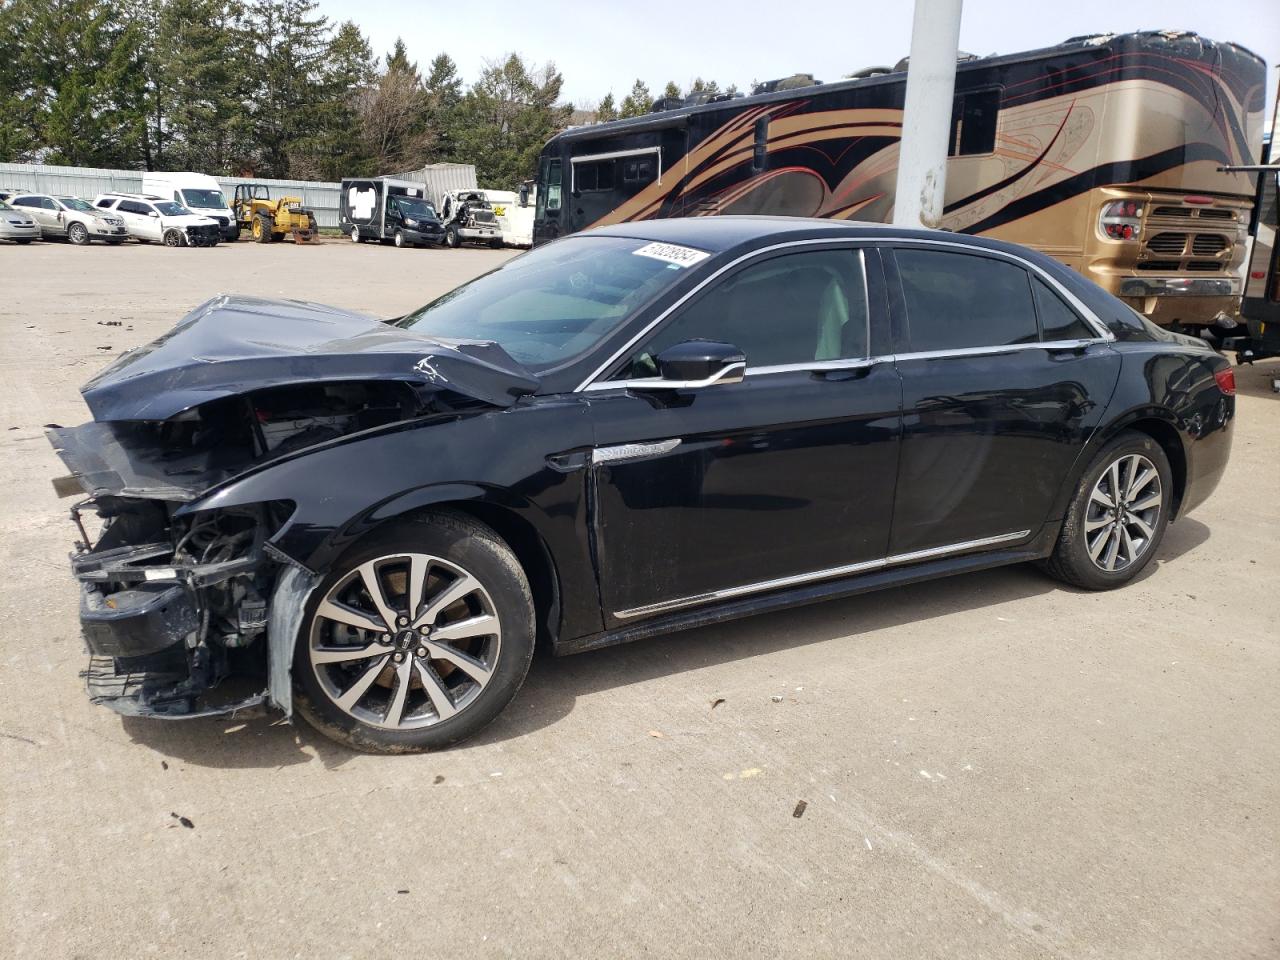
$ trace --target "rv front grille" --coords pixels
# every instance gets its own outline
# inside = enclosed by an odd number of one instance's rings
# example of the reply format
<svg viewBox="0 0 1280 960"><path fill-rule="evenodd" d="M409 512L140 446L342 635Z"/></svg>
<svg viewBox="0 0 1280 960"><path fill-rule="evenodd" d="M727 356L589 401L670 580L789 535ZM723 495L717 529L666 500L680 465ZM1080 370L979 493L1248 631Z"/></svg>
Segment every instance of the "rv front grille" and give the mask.
<svg viewBox="0 0 1280 960"><path fill-rule="evenodd" d="M1155 206L1151 212L1151 216L1157 218L1166 218L1189 219L1193 216L1193 211L1191 207L1169 206Z"/></svg>
<svg viewBox="0 0 1280 960"><path fill-rule="evenodd" d="M1175 260L1153 260L1138 263L1135 268L1140 271L1171 272L1178 273L1179 265L1179 261Z"/></svg>
<svg viewBox="0 0 1280 960"><path fill-rule="evenodd" d="M1192 248L1192 254L1199 256L1212 256L1226 249L1228 245L1228 241L1226 237L1216 234L1198 234L1193 237Z"/></svg>
<svg viewBox="0 0 1280 960"><path fill-rule="evenodd" d="M1236 210L1217 208L1201 208L1198 215L1199 219L1234 220L1238 219Z"/></svg>
<svg viewBox="0 0 1280 960"><path fill-rule="evenodd" d="M1201 272L1216 272L1222 269L1223 264L1218 261L1198 261L1192 260L1187 263L1186 269L1190 271Z"/></svg>
<svg viewBox="0 0 1280 960"><path fill-rule="evenodd" d="M1185 248L1188 234L1177 232L1163 232L1157 234L1147 241L1147 247L1151 252L1159 254L1180 256Z"/></svg>

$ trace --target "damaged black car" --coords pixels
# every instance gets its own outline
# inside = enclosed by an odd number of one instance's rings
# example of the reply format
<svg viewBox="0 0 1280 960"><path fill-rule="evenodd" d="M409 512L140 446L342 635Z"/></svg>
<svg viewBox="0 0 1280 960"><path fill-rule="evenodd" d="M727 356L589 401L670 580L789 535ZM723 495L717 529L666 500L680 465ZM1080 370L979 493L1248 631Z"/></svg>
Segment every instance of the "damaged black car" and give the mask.
<svg viewBox="0 0 1280 960"><path fill-rule="evenodd" d="M359 749L388 752L440 748L477 732L515 697L539 640L557 654L580 652L714 621L1004 564L1034 561L1059 580L1091 590L1123 586L1151 563L1167 525L1210 495L1229 458L1235 385L1227 362L1201 342L1162 331L1057 262L1013 245L947 234L826 221L723 217L625 224L575 235L538 248L404 316L387 322L318 304L226 296L204 303L157 341L125 355L82 388L94 420L49 434L71 474L54 482L72 506L89 696L124 714L173 719L228 714L260 705L305 718L328 736Z"/></svg>

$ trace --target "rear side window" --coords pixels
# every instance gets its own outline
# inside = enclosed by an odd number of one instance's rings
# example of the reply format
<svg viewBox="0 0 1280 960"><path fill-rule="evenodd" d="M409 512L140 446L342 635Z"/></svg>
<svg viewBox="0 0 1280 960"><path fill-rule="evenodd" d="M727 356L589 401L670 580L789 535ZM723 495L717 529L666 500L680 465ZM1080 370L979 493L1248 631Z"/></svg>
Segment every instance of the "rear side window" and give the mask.
<svg viewBox="0 0 1280 960"><path fill-rule="evenodd" d="M21 196L12 200L11 203L16 206L43 207L42 198L30 196Z"/></svg>
<svg viewBox="0 0 1280 960"><path fill-rule="evenodd" d="M1039 336L1029 277L1024 269L1008 262L980 256L912 249L897 249L896 256L907 310L911 350L915 352L964 349L1038 342Z"/></svg>
<svg viewBox="0 0 1280 960"><path fill-rule="evenodd" d="M151 208L139 202L127 200L123 200L118 204L118 209L123 212L145 216L150 213Z"/></svg>
<svg viewBox="0 0 1280 960"><path fill-rule="evenodd" d="M1033 277L1032 284L1043 340L1048 342L1087 339L1095 338L1096 334L1080 316L1039 278Z"/></svg>
<svg viewBox="0 0 1280 960"><path fill-rule="evenodd" d="M613 190L614 186L614 159L579 163L574 164L574 189L579 192L592 192Z"/></svg>

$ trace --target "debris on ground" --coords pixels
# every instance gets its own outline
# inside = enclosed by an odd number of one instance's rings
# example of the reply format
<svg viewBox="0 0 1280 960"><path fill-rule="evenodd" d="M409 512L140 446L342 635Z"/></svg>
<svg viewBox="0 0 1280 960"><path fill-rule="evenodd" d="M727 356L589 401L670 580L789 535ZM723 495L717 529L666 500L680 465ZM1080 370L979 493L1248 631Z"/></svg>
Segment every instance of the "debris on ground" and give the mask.
<svg viewBox="0 0 1280 960"><path fill-rule="evenodd" d="M725 698L719 697L712 700L710 706L713 710L719 706L726 702Z"/></svg>
<svg viewBox="0 0 1280 960"><path fill-rule="evenodd" d="M433 780L433 784L437 785L445 781L445 776L437 774Z"/></svg>
<svg viewBox="0 0 1280 960"><path fill-rule="evenodd" d="M179 821L180 824L185 828L190 829L194 829L194 822L187 817L180 815L175 812L171 812L171 817Z"/></svg>
<svg viewBox="0 0 1280 960"><path fill-rule="evenodd" d="M775 703L779 703L783 701L783 697L780 695L771 695L771 701Z"/></svg>
<svg viewBox="0 0 1280 960"><path fill-rule="evenodd" d="M797 819L802 817L808 805L806 800L799 800L794 808L792 816Z"/></svg>
<svg viewBox="0 0 1280 960"><path fill-rule="evenodd" d="M664 738L664 734L660 731L656 730L648 730L648 736L655 738L660 739Z"/></svg>

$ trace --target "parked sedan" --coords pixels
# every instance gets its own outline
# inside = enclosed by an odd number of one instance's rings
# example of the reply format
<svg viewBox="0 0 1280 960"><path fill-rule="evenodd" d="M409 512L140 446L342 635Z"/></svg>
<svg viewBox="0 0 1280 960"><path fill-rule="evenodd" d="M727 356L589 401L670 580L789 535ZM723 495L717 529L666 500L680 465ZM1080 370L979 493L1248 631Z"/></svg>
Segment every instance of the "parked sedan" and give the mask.
<svg viewBox="0 0 1280 960"><path fill-rule="evenodd" d="M1072 587L1119 588L1151 566L1167 524L1198 506L1216 486L1229 457L1235 402L1231 367L1201 341L1163 331L1057 262L1013 245L963 236L825 221L719 217L630 223L576 235L539 248L389 323L315 304L223 296L201 305L158 341L122 357L82 389L94 421L49 435L73 475L56 483L103 523L96 539L82 523L72 569L80 582L92 697L124 713L166 717L222 712L265 701L357 749L397 751L443 747L478 731L516 695L538 636L563 655L753 613L1028 560ZM259 695L229 703L218 684L239 670L264 678Z"/></svg>
<svg viewBox="0 0 1280 960"><path fill-rule="evenodd" d="M86 245L95 240L101 240L114 245L122 243L128 237L123 220L117 215L96 210L93 206L78 197L33 193L17 195L9 201L11 205L30 215L40 227L41 236L46 239L64 238L76 245Z"/></svg>
<svg viewBox="0 0 1280 960"><path fill-rule="evenodd" d="M39 228L33 219L24 213L15 209L3 200L0 200L0 240L9 240L21 245L28 244L41 236Z"/></svg>

